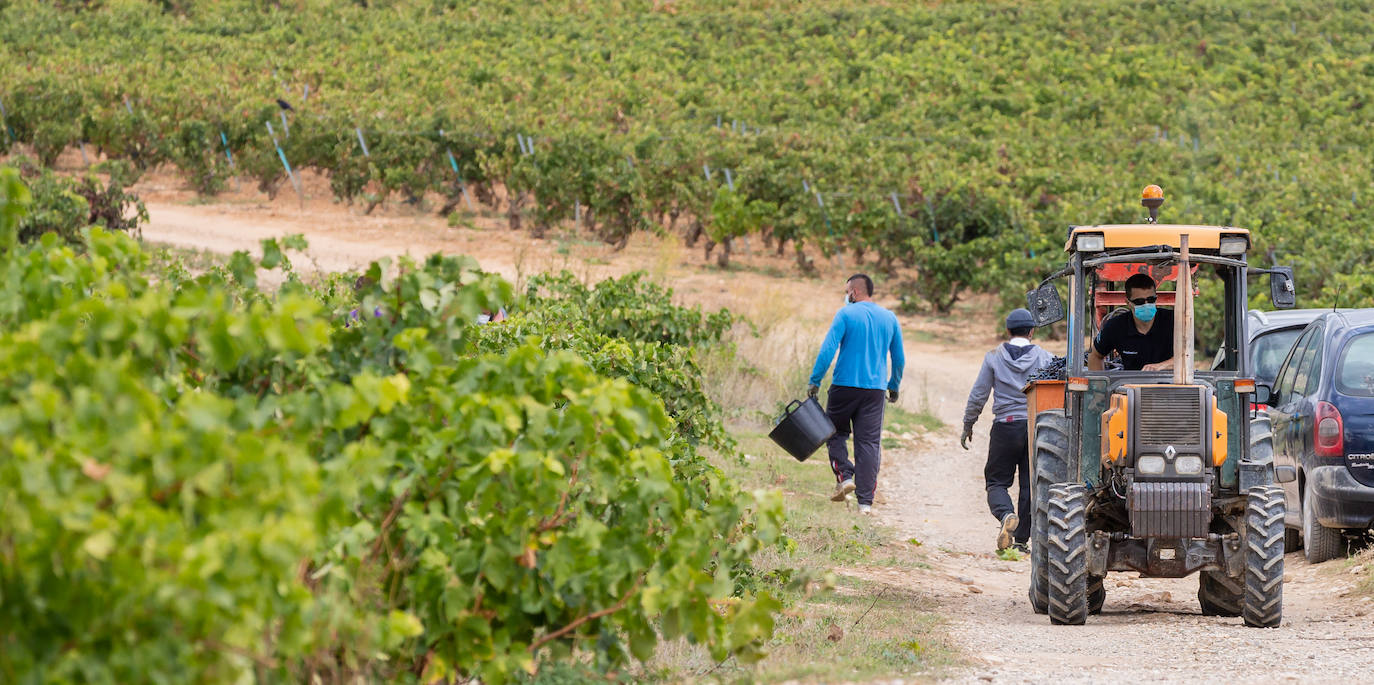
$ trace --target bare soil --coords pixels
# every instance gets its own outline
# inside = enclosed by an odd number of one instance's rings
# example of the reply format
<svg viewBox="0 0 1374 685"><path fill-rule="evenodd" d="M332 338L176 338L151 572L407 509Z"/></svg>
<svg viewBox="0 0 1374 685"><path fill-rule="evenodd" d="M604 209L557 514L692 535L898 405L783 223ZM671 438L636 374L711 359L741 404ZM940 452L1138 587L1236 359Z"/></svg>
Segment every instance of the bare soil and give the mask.
<svg viewBox="0 0 1374 685"><path fill-rule="evenodd" d="M908 360L902 405L934 412L947 426L920 439L919 446L886 451L875 512L878 522L919 543L924 564L899 568L844 568L836 570L930 596L948 618L947 630L972 664L952 677L955 682L1162 682L1221 683L1284 680L1307 682L1366 681L1374 655L1374 602L1353 592L1355 581L1335 562L1309 568L1298 553L1288 554L1284 625L1271 631L1244 628L1240 619L1202 617L1196 602L1196 578L1177 580L1139 579L1133 574L1111 573L1105 610L1082 627L1057 627L1032 612L1027 599L1029 562L1001 561L992 553L997 525L987 510L982 478L989 415L979 422L971 451L960 449L957 437L965 398L985 350L997 343L990 299L968 302L954 318L903 317ZM246 190L202 204L170 177L150 176L139 185L152 217L144 232L145 240L224 253L255 248L260 239L302 232L310 240L309 259L297 266L330 270L361 267L377 257L423 256L435 251L473 255L483 267L517 281L539 271L566 268L592 280L641 268L675 289L682 300L710 307L726 306L758 318L786 318L812 338L797 345L817 344L843 295L843 279L857 265L818 260L820 278L797 277L791 259L764 255L761 244L735 258L736 267L721 271L678 240L636 236L624 251L567 235L540 241L507 229L499 216L469 218L472 228L454 228L430 213L395 205L365 217L361 209L331 203L320 179L308 179L304 211L288 187L273 202ZM837 504L837 515L853 515Z"/></svg>

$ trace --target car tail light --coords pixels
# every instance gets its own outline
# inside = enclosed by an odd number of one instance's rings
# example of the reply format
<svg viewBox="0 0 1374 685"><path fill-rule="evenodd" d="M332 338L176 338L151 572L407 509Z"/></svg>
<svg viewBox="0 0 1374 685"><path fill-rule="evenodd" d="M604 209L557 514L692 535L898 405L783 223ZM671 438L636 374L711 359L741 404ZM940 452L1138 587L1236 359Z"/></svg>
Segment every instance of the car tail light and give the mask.
<svg viewBox="0 0 1374 685"><path fill-rule="evenodd" d="M1344 457L1343 434L1343 423L1339 411L1330 403L1320 400L1317 404L1314 425L1314 451L1316 456L1323 457Z"/></svg>

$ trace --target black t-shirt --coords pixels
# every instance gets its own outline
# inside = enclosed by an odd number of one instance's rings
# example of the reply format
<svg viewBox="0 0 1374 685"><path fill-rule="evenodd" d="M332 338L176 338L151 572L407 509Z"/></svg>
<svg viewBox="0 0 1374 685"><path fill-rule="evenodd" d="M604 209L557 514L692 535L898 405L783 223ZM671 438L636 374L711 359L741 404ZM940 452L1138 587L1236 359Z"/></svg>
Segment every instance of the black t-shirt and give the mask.
<svg viewBox="0 0 1374 685"><path fill-rule="evenodd" d="M1105 358L1114 350L1120 353L1123 367L1127 370L1139 370L1146 365L1168 360L1173 357L1174 329L1173 310L1159 308L1148 333L1142 334L1137 330L1134 318L1130 312L1121 312L1105 321L1093 343L1097 352Z"/></svg>

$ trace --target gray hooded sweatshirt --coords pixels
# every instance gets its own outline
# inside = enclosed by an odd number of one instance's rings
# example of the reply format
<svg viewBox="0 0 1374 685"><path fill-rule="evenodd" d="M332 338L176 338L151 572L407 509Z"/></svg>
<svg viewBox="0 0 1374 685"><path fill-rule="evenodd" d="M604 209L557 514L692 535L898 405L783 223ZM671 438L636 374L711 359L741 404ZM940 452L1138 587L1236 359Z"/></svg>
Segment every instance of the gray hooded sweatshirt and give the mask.
<svg viewBox="0 0 1374 685"><path fill-rule="evenodd" d="M1001 421L1010 418L1027 418L1026 398L1022 390L1029 376L1051 361L1053 356L1047 351L1035 345L1015 346L1009 342L1002 344L986 354L979 374L969 395L964 417L965 427L972 426L982 412L990 393L993 399L993 412L996 420Z"/></svg>

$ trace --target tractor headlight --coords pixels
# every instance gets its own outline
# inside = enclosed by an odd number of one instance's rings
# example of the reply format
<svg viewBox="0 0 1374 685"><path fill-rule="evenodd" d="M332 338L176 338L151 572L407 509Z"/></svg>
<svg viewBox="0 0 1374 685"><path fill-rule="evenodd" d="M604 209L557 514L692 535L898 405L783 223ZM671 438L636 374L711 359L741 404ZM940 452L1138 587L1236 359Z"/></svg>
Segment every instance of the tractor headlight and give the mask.
<svg viewBox="0 0 1374 685"><path fill-rule="evenodd" d="M1203 464L1201 457L1193 455L1178 456L1174 463L1176 473L1180 475L1197 475L1202 472Z"/></svg>
<svg viewBox="0 0 1374 685"><path fill-rule="evenodd" d="M1105 248L1105 237L1101 234L1085 234L1077 236L1076 247L1079 252L1102 252Z"/></svg>
<svg viewBox="0 0 1374 685"><path fill-rule="evenodd" d="M1222 255L1241 255L1245 253L1249 245L1248 239L1244 236L1224 236L1220 238L1219 247L1219 253Z"/></svg>
<svg viewBox="0 0 1374 685"><path fill-rule="evenodd" d="M1165 461L1163 456L1157 455L1147 455L1137 458L1136 468L1139 473L1147 475L1159 475L1163 473L1165 468Z"/></svg>

